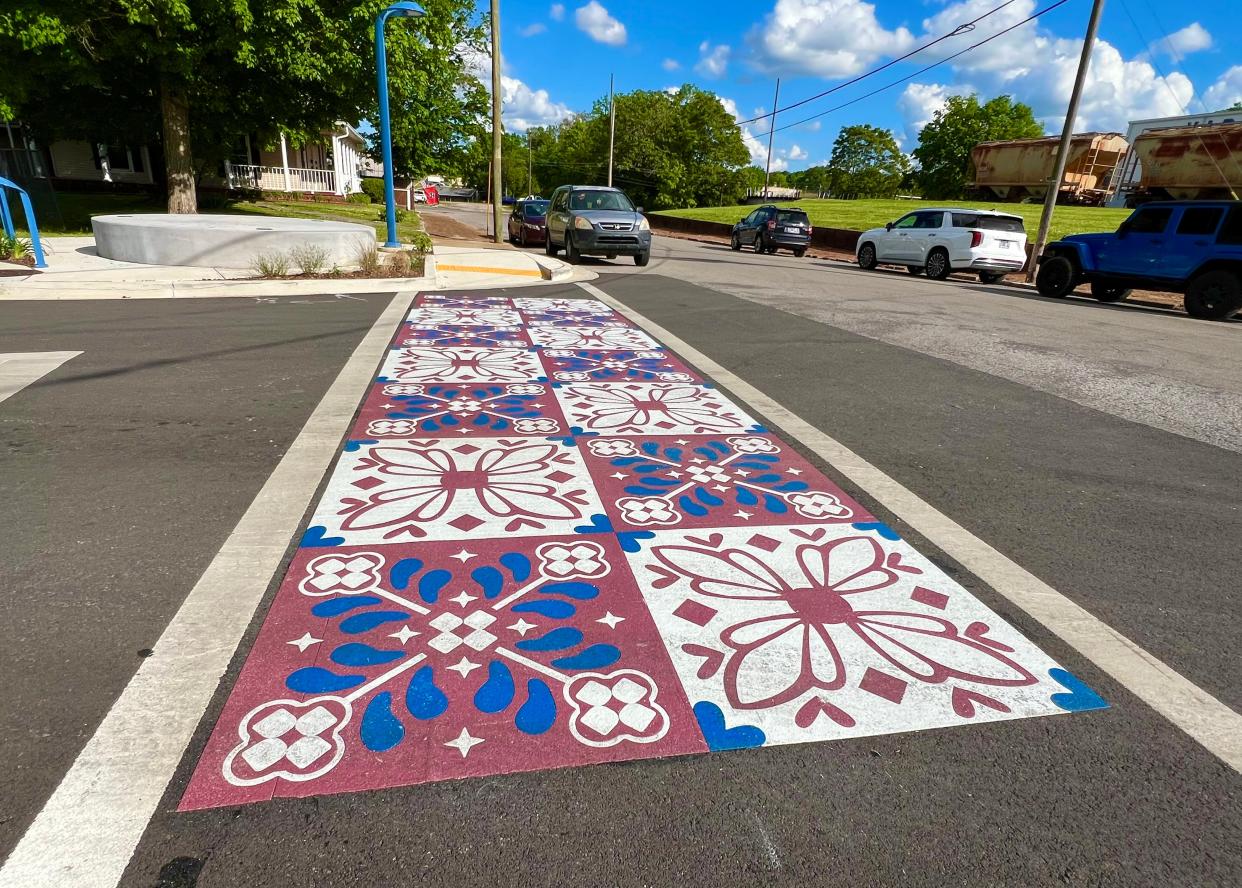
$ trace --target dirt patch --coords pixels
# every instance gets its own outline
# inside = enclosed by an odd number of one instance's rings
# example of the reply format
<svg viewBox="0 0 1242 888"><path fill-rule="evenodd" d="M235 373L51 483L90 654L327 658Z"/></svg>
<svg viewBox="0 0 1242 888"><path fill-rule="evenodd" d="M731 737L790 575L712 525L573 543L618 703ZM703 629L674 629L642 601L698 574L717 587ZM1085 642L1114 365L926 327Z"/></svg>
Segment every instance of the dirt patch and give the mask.
<svg viewBox="0 0 1242 888"><path fill-rule="evenodd" d="M420 214L425 231L433 238L476 241L484 240L484 236L478 228L447 216L429 212Z"/></svg>

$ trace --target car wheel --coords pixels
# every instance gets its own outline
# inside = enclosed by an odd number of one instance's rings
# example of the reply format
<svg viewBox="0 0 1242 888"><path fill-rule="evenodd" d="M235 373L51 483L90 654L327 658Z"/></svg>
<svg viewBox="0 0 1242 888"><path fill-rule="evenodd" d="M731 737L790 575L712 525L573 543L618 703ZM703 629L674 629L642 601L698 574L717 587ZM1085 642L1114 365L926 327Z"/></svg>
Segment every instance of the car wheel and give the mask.
<svg viewBox="0 0 1242 888"><path fill-rule="evenodd" d="M1234 272L1222 269L1201 273L1191 280L1185 292L1185 309L1190 316L1201 319L1226 320L1242 308L1242 276Z"/></svg>
<svg viewBox="0 0 1242 888"><path fill-rule="evenodd" d="M613 253L615 254L606 254L605 258L608 260L614 260L617 258L617 254Z"/></svg>
<svg viewBox="0 0 1242 888"><path fill-rule="evenodd" d="M634 255L634 262L636 266L641 267L647 266L650 260L650 251Z"/></svg>
<svg viewBox="0 0 1242 888"><path fill-rule="evenodd" d="M766 253L766 246L764 242L764 238L762 234L757 234L754 241L753 248L755 253Z"/></svg>
<svg viewBox="0 0 1242 888"><path fill-rule="evenodd" d="M567 233L565 244L565 261L571 264L579 264L581 256L573 242L572 236Z"/></svg>
<svg viewBox="0 0 1242 888"><path fill-rule="evenodd" d="M943 280L949 277L952 270L948 252L942 249L934 249L928 255L925 266L925 271L928 277L934 280Z"/></svg>
<svg viewBox="0 0 1242 888"><path fill-rule="evenodd" d="M1099 282L1093 282L1091 285L1091 295L1099 301L1107 303L1116 302L1126 298L1131 291L1129 289L1114 285L1109 285Z"/></svg>
<svg viewBox="0 0 1242 888"><path fill-rule="evenodd" d="M867 270L872 270L876 268L877 262L876 253L874 245L870 243L864 243L859 247L857 255L857 262L860 268Z"/></svg>
<svg viewBox="0 0 1242 888"><path fill-rule="evenodd" d="M1048 297L1061 298L1072 292L1076 284L1076 270L1074 265L1068 258L1061 256L1054 256L1040 263L1036 281L1036 288L1040 294Z"/></svg>
<svg viewBox="0 0 1242 888"><path fill-rule="evenodd" d="M793 249L793 255L797 258L802 258L806 253L806 249Z"/></svg>
<svg viewBox="0 0 1242 888"><path fill-rule="evenodd" d="M527 236L524 228L519 231L517 242L519 246L523 247L523 248L527 246Z"/></svg>
<svg viewBox="0 0 1242 888"><path fill-rule="evenodd" d="M924 270L923 266L912 265L906 266L906 270L912 275L918 276L922 274Z"/></svg>
<svg viewBox="0 0 1242 888"><path fill-rule="evenodd" d="M545 235L545 253L547 256L554 257L557 255L558 250L551 239L550 232Z"/></svg>
<svg viewBox="0 0 1242 888"><path fill-rule="evenodd" d="M736 232L734 232L731 237L730 246L731 250L736 251L741 251L741 245L740 241Z"/></svg>
<svg viewBox="0 0 1242 888"><path fill-rule="evenodd" d="M1006 274L999 272L980 272L979 277L981 283L990 285L1001 282L1004 278Z"/></svg>

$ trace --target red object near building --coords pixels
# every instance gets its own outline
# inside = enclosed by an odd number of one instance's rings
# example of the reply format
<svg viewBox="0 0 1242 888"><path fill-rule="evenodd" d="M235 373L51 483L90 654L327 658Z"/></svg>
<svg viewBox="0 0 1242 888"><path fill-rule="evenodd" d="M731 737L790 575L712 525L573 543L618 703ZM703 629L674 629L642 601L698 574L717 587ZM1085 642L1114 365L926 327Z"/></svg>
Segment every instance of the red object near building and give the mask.
<svg viewBox="0 0 1242 888"><path fill-rule="evenodd" d="M429 185L423 188L426 198L426 202L428 206L435 206L439 204L438 187Z"/></svg>

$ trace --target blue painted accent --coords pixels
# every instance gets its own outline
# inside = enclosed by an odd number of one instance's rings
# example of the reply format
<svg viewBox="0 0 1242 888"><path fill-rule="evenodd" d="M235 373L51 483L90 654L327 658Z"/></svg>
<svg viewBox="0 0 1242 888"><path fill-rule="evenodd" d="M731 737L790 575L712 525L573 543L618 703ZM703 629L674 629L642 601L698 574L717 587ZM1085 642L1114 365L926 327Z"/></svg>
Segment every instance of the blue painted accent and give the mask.
<svg viewBox="0 0 1242 888"><path fill-rule="evenodd" d="M575 606L568 602L552 599L554 600L531 601L523 602L510 608L514 612L523 613L532 612L553 619L562 619L572 616L576 611Z"/></svg>
<svg viewBox="0 0 1242 888"><path fill-rule="evenodd" d="M397 0L378 14L374 25L377 74L377 85L380 135L385 192L386 247L395 248L400 246L397 234L396 209L394 180L395 170L393 161L387 75L387 61L384 35L386 21L393 16L420 17L426 14L423 9L411 0Z"/></svg>
<svg viewBox="0 0 1242 888"><path fill-rule="evenodd" d="M418 591L420 596L425 602L434 603L438 600L439 593L452 577L451 571L441 569L437 569L428 572L419 581Z"/></svg>
<svg viewBox="0 0 1242 888"><path fill-rule="evenodd" d="M345 541L344 537L326 537L326 526L315 525L307 528L299 544L301 548L332 547L343 545Z"/></svg>
<svg viewBox="0 0 1242 888"><path fill-rule="evenodd" d="M474 697L474 704L481 712L494 713L504 710L512 703L515 695L515 687L512 674L508 666L500 660L494 660L489 663L487 681L479 688Z"/></svg>
<svg viewBox="0 0 1242 888"><path fill-rule="evenodd" d="M348 440L344 446L344 452L356 452L364 445L376 444L379 441L375 439L356 439L356 440Z"/></svg>
<svg viewBox="0 0 1242 888"><path fill-rule="evenodd" d="M578 629L571 627L558 627L536 638L526 639L516 642L515 647L527 651L556 651L571 648L581 643L583 639L583 633Z"/></svg>
<svg viewBox="0 0 1242 888"><path fill-rule="evenodd" d="M364 712L360 727L360 737L365 747L374 752L384 752L398 745L404 737L405 728L392 712L392 696L390 692L385 691L376 695L369 703Z"/></svg>
<svg viewBox="0 0 1242 888"><path fill-rule="evenodd" d="M396 611L370 611L365 613L361 613L347 618L340 623L339 627L342 632L348 634L360 634L371 630L386 623L397 622L403 622L409 618L407 613Z"/></svg>
<svg viewBox="0 0 1242 888"><path fill-rule="evenodd" d="M719 751L758 747L765 743L767 735L757 726L741 725L730 729L725 727L724 715L716 704L704 700L694 704L693 710L704 738L710 750Z"/></svg>
<svg viewBox="0 0 1242 888"><path fill-rule="evenodd" d="M373 596L362 595L343 598L331 599L315 605L311 610L312 615L322 617L335 617L352 610L380 603L383 599Z"/></svg>
<svg viewBox="0 0 1242 888"><path fill-rule="evenodd" d="M1071 712L1077 712L1098 709L1109 708L1109 704L1093 690L1074 675L1063 669L1054 668L1049 671L1049 676L1067 689L1069 693L1059 693L1051 695L1051 701L1061 709Z"/></svg>
<svg viewBox="0 0 1242 888"><path fill-rule="evenodd" d="M548 686L542 679L530 679L527 685L527 699L515 716L515 726L526 734L536 735L544 733L552 727L556 717L556 702Z"/></svg>
<svg viewBox="0 0 1242 888"><path fill-rule="evenodd" d="M769 429L764 426L760 424L756 424L752 426L746 431L751 433L760 434L765 434L769 433Z"/></svg>
<svg viewBox="0 0 1242 888"><path fill-rule="evenodd" d="M563 582L541 586L538 591L542 594L559 595L580 600L589 600L598 596L599 592L597 587L588 583L576 582Z"/></svg>
<svg viewBox="0 0 1242 888"><path fill-rule="evenodd" d="M290 674L286 679L285 684L291 691L307 694L333 693L358 686L366 680L364 675L339 675L321 667L313 666L299 669Z"/></svg>
<svg viewBox="0 0 1242 888"><path fill-rule="evenodd" d="M531 562L524 554L512 552L500 556L499 561L511 573L513 580L520 583L525 581L531 575Z"/></svg>
<svg viewBox="0 0 1242 888"><path fill-rule="evenodd" d="M615 646L607 644L594 644L575 654L553 660L551 664L557 668L569 670L598 669L611 665L620 659L622 653Z"/></svg>
<svg viewBox="0 0 1242 888"><path fill-rule="evenodd" d="M619 543L624 552L635 553L641 551L643 540L647 540L654 539L655 534L651 531L632 531L628 532L621 532L616 535Z"/></svg>
<svg viewBox="0 0 1242 888"><path fill-rule="evenodd" d="M893 541L900 541L900 536L888 526L881 522L860 522L851 524L852 529L863 531L873 531L885 539Z"/></svg>
<svg viewBox="0 0 1242 888"><path fill-rule="evenodd" d="M364 667L389 663L399 659L405 656L404 652L399 650L384 650L375 648L370 645L361 643L346 643L335 648L329 658L338 665L353 667Z"/></svg>
<svg viewBox="0 0 1242 888"><path fill-rule="evenodd" d="M11 189L16 192L23 210L28 229L31 235L31 244L35 260L35 267L41 269L47 267L36 217L29 197L26 191L10 179L0 177L0 220L2 220L4 233L9 238L15 237L15 228L7 200L5 189Z"/></svg>
<svg viewBox="0 0 1242 888"><path fill-rule="evenodd" d="M482 588L485 598L490 599L496 598L503 588L505 580L503 574L496 568L490 565L477 567L469 576Z"/></svg>
<svg viewBox="0 0 1242 888"><path fill-rule="evenodd" d="M605 514L595 514L591 516L591 524L576 526L574 529L576 533L582 534L605 533L612 532L613 528L609 519Z"/></svg>
<svg viewBox="0 0 1242 888"><path fill-rule="evenodd" d="M415 672L408 685L405 698L406 706L411 715L420 720L434 719L444 713L448 707L448 699L435 683L433 666L424 666Z"/></svg>
<svg viewBox="0 0 1242 888"><path fill-rule="evenodd" d="M416 558L404 558L394 563L390 570L390 582L395 590L402 590L406 589L412 577L422 569L424 563Z"/></svg>

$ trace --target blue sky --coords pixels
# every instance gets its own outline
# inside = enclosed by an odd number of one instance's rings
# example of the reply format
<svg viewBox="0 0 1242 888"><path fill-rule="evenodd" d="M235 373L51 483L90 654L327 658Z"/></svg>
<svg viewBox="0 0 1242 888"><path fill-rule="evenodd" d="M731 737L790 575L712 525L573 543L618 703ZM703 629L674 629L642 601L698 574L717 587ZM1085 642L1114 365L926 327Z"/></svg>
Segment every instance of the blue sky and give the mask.
<svg viewBox="0 0 1242 888"><path fill-rule="evenodd" d="M839 84L1005 4L966 32L860 83L781 115L778 126L799 121L901 78L1019 22L1057 0L752 0L744 3L731 0L579 0L552 4L531 0L501 0L505 118L510 131L545 124L586 109L608 90L608 73L615 73L618 91L664 88L690 82L719 94L740 121L771 110L775 77L781 76L781 107ZM1076 129L1124 130L1127 120L1217 109L1242 99L1242 26L1237 11L1239 0L1198 0L1194 4L1149 0L1107 0L1092 69ZM918 130L948 95L974 91L985 97L1007 92L1031 105L1050 133L1061 126L1091 0L1069 0L1044 16L890 90L812 121L777 132L774 167L796 169L824 162L840 127L865 122L890 128L908 151L916 143ZM765 121L743 125L748 148L760 160L766 148Z"/></svg>

